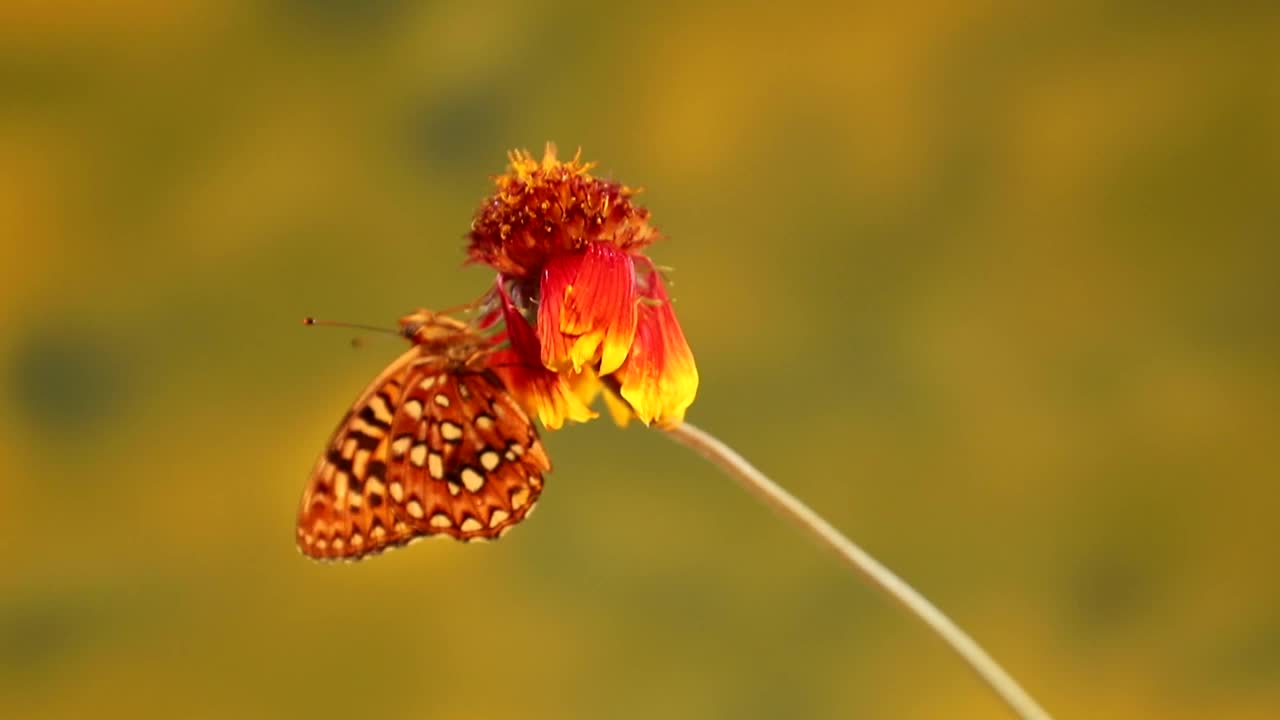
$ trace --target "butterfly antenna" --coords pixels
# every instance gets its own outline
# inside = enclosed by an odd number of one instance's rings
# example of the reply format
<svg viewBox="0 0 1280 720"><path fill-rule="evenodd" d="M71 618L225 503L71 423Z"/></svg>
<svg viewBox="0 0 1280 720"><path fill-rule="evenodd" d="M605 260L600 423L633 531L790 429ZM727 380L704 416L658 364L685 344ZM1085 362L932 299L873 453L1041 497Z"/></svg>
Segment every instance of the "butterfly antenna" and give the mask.
<svg viewBox="0 0 1280 720"><path fill-rule="evenodd" d="M303 318L302 324L308 326L319 326L338 327L398 335L401 334L399 330L389 328L353 323L337 321L321 320L309 316Z"/></svg>
<svg viewBox="0 0 1280 720"><path fill-rule="evenodd" d="M308 316L303 318L302 324L308 326L324 326L363 330L365 331L386 334L402 335L402 331L389 328L337 321L319 320L313 317ZM351 344L353 348L359 348L364 346L365 342L361 336L352 337Z"/></svg>

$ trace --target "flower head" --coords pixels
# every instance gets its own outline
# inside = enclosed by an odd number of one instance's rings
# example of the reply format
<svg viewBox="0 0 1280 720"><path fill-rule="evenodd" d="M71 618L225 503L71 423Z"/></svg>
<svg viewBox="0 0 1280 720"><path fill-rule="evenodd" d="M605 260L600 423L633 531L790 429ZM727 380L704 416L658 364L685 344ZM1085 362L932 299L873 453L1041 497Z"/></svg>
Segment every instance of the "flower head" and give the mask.
<svg viewBox="0 0 1280 720"><path fill-rule="evenodd" d="M472 223L468 253L471 260L492 266L507 277L525 279L537 276L554 255L581 251L594 242L607 243L627 252L638 251L658 238L658 234L648 223L648 210L631 204L632 189L615 182L598 179L589 174L594 164L581 162L579 156L565 162L557 161L555 145L548 143L542 160L537 162L528 151L518 150L509 153L509 171L494 178L495 190L480 206Z"/></svg>
<svg viewBox="0 0 1280 720"><path fill-rule="evenodd" d="M545 421L584 420L582 409L602 388L619 396L640 421L669 427L680 423L697 390L698 376L691 352L676 319L660 273L641 251L660 236L649 223L649 211L632 203L633 190L622 184L593 177L579 157L561 163L550 143L540 162L524 151L511 152L508 172L495 178L495 192L481 204L472 223L468 253L471 261L492 265L499 273L495 289L513 355L537 370L524 377L508 377L509 384Z"/></svg>

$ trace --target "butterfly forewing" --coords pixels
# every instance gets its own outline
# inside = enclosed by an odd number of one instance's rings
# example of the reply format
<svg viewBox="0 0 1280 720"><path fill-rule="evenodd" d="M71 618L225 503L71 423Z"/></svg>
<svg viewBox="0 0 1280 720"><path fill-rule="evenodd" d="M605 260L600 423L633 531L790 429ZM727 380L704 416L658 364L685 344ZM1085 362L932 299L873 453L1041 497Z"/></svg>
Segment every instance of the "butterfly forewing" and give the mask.
<svg viewBox="0 0 1280 720"><path fill-rule="evenodd" d="M304 493L298 519L298 546L306 555L323 559L353 559L429 535L442 534L466 541L499 537L529 514L537 499L550 464L529 417L491 372L470 370L446 359L430 355L417 346L391 364L360 396L315 466Z"/></svg>

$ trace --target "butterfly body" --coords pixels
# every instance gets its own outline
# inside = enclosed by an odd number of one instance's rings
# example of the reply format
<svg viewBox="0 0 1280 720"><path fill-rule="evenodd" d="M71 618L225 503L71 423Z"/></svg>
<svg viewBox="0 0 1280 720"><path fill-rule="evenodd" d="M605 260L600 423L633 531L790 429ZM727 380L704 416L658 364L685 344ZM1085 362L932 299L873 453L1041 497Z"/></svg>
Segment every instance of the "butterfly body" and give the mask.
<svg viewBox="0 0 1280 720"><path fill-rule="evenodd" d="M458 320L421 310L401 318L402 334L414 344L375 378L360 395L334 433L311 473L298 513L297 544L303 553L316 559L354 559L435 534L471 541L498 538L531 512L551 465L528 416L484 362L490 347L486 339Z"/></svg>

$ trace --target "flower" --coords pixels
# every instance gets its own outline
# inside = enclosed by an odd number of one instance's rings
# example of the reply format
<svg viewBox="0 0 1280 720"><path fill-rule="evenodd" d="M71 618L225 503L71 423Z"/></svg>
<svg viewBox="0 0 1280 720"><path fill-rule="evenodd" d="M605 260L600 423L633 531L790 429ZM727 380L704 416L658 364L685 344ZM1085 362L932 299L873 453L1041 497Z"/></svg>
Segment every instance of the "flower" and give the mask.
<svg viewBox="0 0 1280 720"><path fill-rule="evenodd" d="M498 311L485 320L489 325L500 319L505 324L505 347L491 354L487 363L530 412L538 416L540 422L549 429L558 429L568 420L582 423L597 416L588 406L595 394L594 388L584 390L574 385L566 375L548 369L539 363L539 342L532 327L519 313L504 288L499 284L496 289L500 304ZM503 340L500 335L495 340Z"/></svg>
<svg viewBox="0 0 1280 720"><path fill-rule="evenodd" d="M504 379L549 428L595 416L587 406L603 388L615 418L621 423L632 417L667 428L679 424L697 392L698 376L692 354L675 316L662 274L642 250L660 237L649 223L649 211L632 203L633 190L622 184L593 177L578 155L565 162L557 160L555 146L549 143L540 162L526 151L512 151L508 171L495 178L495 192L482 203L472 223L468 248L469 259L499 271L492 296L509 341Z"/></svg>

